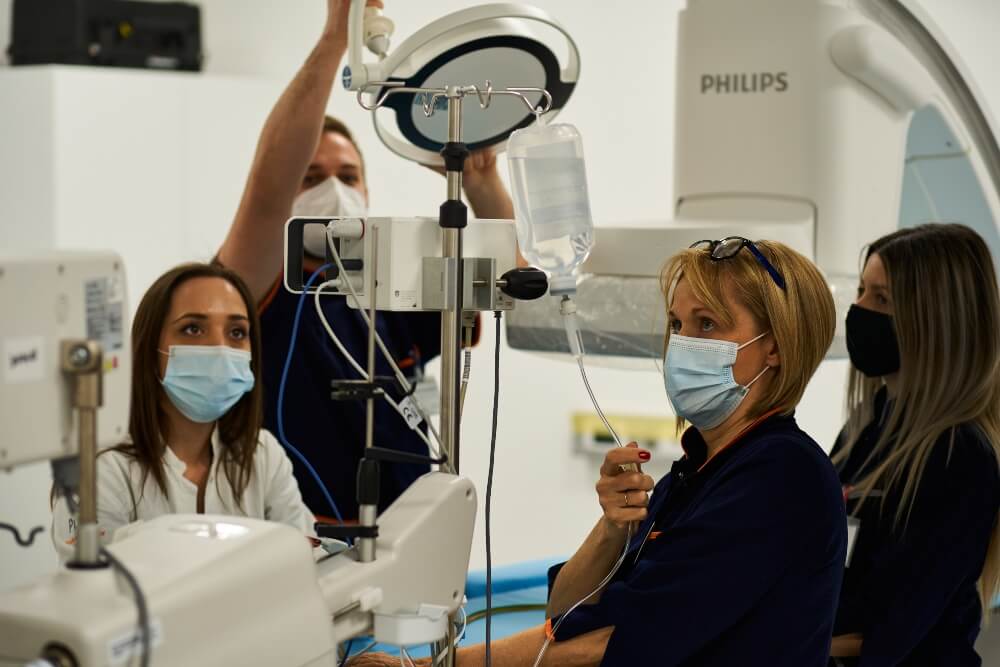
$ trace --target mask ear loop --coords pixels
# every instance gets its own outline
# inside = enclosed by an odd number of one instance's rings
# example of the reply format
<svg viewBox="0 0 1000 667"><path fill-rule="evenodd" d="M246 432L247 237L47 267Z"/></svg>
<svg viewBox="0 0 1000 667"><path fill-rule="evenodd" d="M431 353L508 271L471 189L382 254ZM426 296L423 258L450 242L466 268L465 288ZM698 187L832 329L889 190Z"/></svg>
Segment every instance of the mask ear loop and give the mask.
<svg viewBox="0 0 1000 667"><path fill-rule="evenodd" d="M766 365L762 371L749 383L744 388L748 389L761 377L772 367Z"/></svg>
<svg viewBox="0 0 1000 667"><path fill-rule="evenodd" d="M767 335L772 332L769 330L764 332L756 337L738 346L736 350L740 350L757 341L761 339Z"/></svg>
<svg viewBox="0 0 1000 667"><path fill-rule="evenodd" d="M740 350L749 345L761 339L770 333L772 333L768 330L747 342L739 346L736 350ZM772 367L765 365L764 369L744 387L748 389L768 371Z"/></svg>

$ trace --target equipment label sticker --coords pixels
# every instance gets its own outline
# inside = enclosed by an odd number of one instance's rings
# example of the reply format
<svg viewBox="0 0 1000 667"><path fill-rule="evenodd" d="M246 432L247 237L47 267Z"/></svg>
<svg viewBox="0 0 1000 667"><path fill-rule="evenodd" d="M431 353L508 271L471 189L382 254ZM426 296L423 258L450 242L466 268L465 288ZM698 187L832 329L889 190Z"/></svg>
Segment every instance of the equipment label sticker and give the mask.
<svg viewBox="0 0 1000 667"><path fill-rule="evenodd" d="M135 656L142 655L142 638L141 631L137 628L133 628L126 634L121 635L108 643L108 657L110 665L118 665L127 663ZM161 644L163 638L162 625L160 621L154 620L149 623L150 637L150 650Z"/></svg>
<svg viewBox="0 0 1000 667"><path fill-rule="evenodd" d="M120 279L116 277L89 280L85 284L86 324L87 338L99 342L105 354L122 349L124 340L124 291Z"/></svg>
<svg viewBox="0 0 1000 667"><path fill-rule="evenodd" d="M2 379L5 384L15 384L40 381L44 380L45 372L44 338L40 336L4 339L2 347L3 359L3 372Z"/></svg>

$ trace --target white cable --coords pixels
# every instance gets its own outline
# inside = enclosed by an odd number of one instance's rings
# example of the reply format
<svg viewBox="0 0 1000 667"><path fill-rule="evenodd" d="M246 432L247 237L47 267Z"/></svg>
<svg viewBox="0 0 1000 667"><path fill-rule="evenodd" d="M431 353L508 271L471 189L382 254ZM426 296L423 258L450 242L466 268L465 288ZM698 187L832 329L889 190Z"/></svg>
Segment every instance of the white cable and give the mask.
<svg viewBox="0 0 1000 667"><path fill-rule="evenodd" d="M577 359L583 381L594 407L605 427L612 436L618 447L624 447L618 434L612 427L598 403L587 376L582 357Z"/></svg>
<svg viewBox="0 0 1000 667"><path fill-rule="evenodd" d="M376 341L384 357L393 371L404 393L409 395L419 415L423 418L436 442L440 445L440 437L429 416L417 399L411 392L411 386L408 380L401 370L381 338L376 329L375 334ZM357 309L367 326L372 327L376 326L370 321L367 311L360 307L360 300L353 284L344 267L332 235L332 228L327 227L327 244L336 265L339 273L347 287ZM373 248L373 252L378 250Z"/></svg>
<svg viewBox="0 0 1000 667"><path fill-rule="evenodd" d="M320 301L321 292L326 288L331 286L340 285L342 281L338 278L320 284L317 288L314 297L314 303L317 314L330 339L352 367L362 379L369 381L368 374L351 355L331 327L322 309ZM417 427L414 431L427 445L429 450L436 458L440 458L440 450L438 445L434 444L422 430ZM384 392L383 397L402 418L406 419L402 409L394 399Z"/></svg>
<svg viewBox="0 0 1000 667"><path fill-rule="evenodd" d="M624 562L628 553L630 543L632 536L632 525L629 524L626 538L625 545L620 556L611 570L608 574L593 591L586 596L582 598L569 608L560 618L552 628L541 648L535 661L533 667L539 667L547 649L558 629L569 615L585 602L603 589L608 584L618 571Z"/></svg>
<svg viewBox="0 0 1000 667"><path fill-rule="evenodd" d="M462 613L462 623L461 630L456 633L456 637L454 642L454 646L457 647L458 645L464 637L467 627L467 614L464 605L459 608Z"/></svg>
<svg viewBox="0 0 1000 667"><path fill-rule="evenodd" d="M576 311L575 306L570 299L564 297L561 310L569 339L570 349L574 354L578 364L584 384L594 407L605 427L614 439L618 447L624 447L616 431L611 426L599 404L587 376L583 360L584 356L583 339L576 320ZM633 534L633 525L629 522L624 546L621 554L610 571L594 590L571 606L558 620L546 638L534 662L534 667L539 667L547 649L558 629L569 615L585 602L603 589L613 578L625 561ZM636 470L631 464L627 467L621 465L622 471Z"/></svg>

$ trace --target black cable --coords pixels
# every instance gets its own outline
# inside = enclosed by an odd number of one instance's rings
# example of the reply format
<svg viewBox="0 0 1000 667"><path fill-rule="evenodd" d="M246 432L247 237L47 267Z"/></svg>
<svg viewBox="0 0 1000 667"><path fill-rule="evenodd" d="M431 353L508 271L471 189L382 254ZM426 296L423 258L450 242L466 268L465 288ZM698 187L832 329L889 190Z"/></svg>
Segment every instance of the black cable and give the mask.
<svg viewBox="0 0 1000 667"><path fill-rule="evenodd" d="M349 659L351 650L353 646L354 639L350 639L346 645L345 652L343 658L339 664L339 667L344 667Z"/></svg>
<svg viewBox="0 0 1000 667"><path fill-rule="evenodd" d="M148 667L150 659L151 643L148 608L145 596L137 580L124 564L103 547L100 550L101 555L107 560L109 564L123 576L133 591L138 613L138 624L141 642L140 667Z"/></svg>
<svg viewBox="0 0 1000 667"><path fill-rule="evenodd" d="M495 336L495 373L491 439L485 507L486 576L486 663L486 667L491 667L491 626L492 584L491 529L491 503L497 433L498 417L501 330L501 311L494 311L496 325Z"/></svg>
<svg viewBox="0 0 1000 667"><path fill-rule="evenodd" d="M22 538L18 528L10 524L4 523L0 523L0 530L6 530L12 533L17 544L21 547L30 547L33 543L38 534L44 532L44 527L35 527L30 530L26 538Z"/></svg>

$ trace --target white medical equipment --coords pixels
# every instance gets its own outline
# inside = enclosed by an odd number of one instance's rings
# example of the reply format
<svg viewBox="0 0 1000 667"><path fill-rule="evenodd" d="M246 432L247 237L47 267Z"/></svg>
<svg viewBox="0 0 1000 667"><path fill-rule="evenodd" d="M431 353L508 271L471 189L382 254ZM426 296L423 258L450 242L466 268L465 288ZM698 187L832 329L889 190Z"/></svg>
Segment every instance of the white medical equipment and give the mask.
<svg viewBox="0 0 1000 667"><path fill-rule="evenodd" d="M956 52L915 0L770 0L761 3L730 0L690 0L680 15L677 50L673 217L643 226L599 226L576 298L588 354L619 357L607 363L635 366L622 358L661 358L665 319L656 278L666 258L695 241L736 234L759 239L778 239L814 259L826 274L838 308L838 330L830 356L845 356L843 316L855 295L862 246L897 227L973 211L957 219L978 229L998 253L996 225L1000 211L1000 162L995 123ZM567 351L559 315L542 300L518 309L508 319L508 342L512 347L545 352ZM981 192L982 206L959 208L946 198L957 186ZM926 165L911 193L905 191L920 165ZM910 198L930 210L916 215Z"/></svg>
<svg viewBox="0 0 1000 667"><path fill-rule="evenodd" d="M391 28L384 17L371 8L365 9L365 0L353 0L350 12L348 63L343 72L344 88L354 91L370 90L379 98L387 91L387 84L415 89L440 89L448 86L480 84L489 80L498 91L513 86L527 88L528 109L514 97L489 98L486 90L480 91L491 106L489 114L467 113L463 118L465 142L470 150L493 146L501 149L511 131L534 121L532 109L542 103L541 89L550 93L549 112L553 118L571 96L581 72L577 46L563 26L546 12L528 5L509 3L486 4L463 9L428 24L387 53ZM449 140L447 114L427 115L422 107L427 104L439 104L439 111L446 111L443 96L432 100L432 94L414 92L392 96L373 117L376 133L389 149L405 158L427 164L443 164L439 152ZM363 47L367 45L380 59L376 62L363 62Z"/></svg>
<svg viewBox="0 0 1000 667"><path fill-rule="evenodd" d="M0 666L76 666L144 664L154 655L156 665L235 664L264 665L335 665L337 642L365 632L401 644L424 643L446 636L449 618L462 604L476 505L475 491L468 479L433 472L416 481L380 518L374 563L361 565L354 549L331 558L311 549L303 536L289 526L246 518L203 515L169 515L121 529L125 535L98 557L94 463L96 449L120 443L127 432L130 362L123 264L111 253L57 253L0 260L0 308L15 315L0 322L4 365L0 383L0 446L6 467L52 458L59 486L76 486L74 464L78 461L80 520L76 558L68 567L28 585L0 594Z"/></svg>
<svg viewBox="0 0 1000 667"><path fill-rule="evenodd" d="M100 343L103 354L102 381L106 402L96 436L99 448L119 443L126 432L130 373L124 267L116 256L94 253L55 253L47 255L11 256L0 255L0 301L6 308L0 321L0 419L4 436L0 448L0 469L76 455L78 436L72 397L64 378L62 342L92 340ZM48 406L50 419L31 419L39 406ZM87 351L73 351L81 356Z"/></svg>

